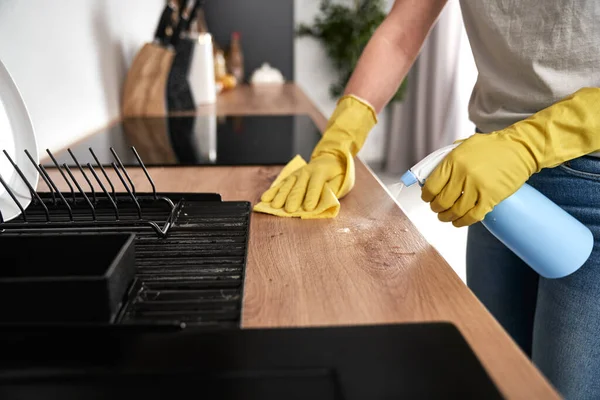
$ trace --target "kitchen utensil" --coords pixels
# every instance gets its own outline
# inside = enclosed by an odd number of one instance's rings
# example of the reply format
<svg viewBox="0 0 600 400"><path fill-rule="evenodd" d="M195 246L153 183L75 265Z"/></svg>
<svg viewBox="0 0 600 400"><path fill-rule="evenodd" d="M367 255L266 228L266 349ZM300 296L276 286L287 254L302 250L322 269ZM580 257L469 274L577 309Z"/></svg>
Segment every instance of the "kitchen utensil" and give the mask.
<svg viewBox="0 0 600 400"><path fill-rule="evenodd" d="M32 194L28 186L23 180L25 177L35 191L39 177L37 169L29 161L23 150L28 150L37 164L38 160L38 149L34 130L25 104L15 83L4 64L0 60L0 150L4 150L19 168L23 175L22 179L8 158L0 153L0 208L1 218L8 221L20 215L21 209L26 209L32 199ZM21 208L16 204L17 200Z"/></svg>
<svg viewBox="0 0 600 400"><path fill-rule="evenodd" d="M176 32L177 36L173 38L172 44L176 48L176 53L169 76L167 88L168 106L170 112L195 110L197 104L213 104L216 100L216 88L213 57L212 39L210 34L206 33L190 32L190 21L196 17L201 1L191 1L183 15Z"/></svg>
<svg viewBox="0 0 600 400"><path fill-rule="evenodd" d="M482 223L492 234L539 274L547 278L559 278L564 277L578 270L589 257L594 245L594 239L590 230L579 221L528 184L524 184L520 189L498 204L485 217ZM406 187L417 183L422 186L427 178L437 166L458 144L454 144L435 151L414 166L402 176L401 181Z"/></svg>
<svg viewBox="0 0 600 400"><path fill-rule="evenodd" d="M193 13L197 3L194 1L190 1L185 9L181 10L179 22L175 30L171 43L176 52L169 74L167 84L167 102L169 112L186 111L191 111L195 109L195 103L189 85L188 78L192 56L194 49L194 43L189 37L189 33L190 19Z"/></svg>
<svg viewBox="0 0 600 400"><path fill-rule="evenodd" d="M0 302L3 306L0 319L3 323L12 322L111 322L116 315L123 298L133 279L135 272L134 234L64 234L0 236L0 266ZM18 304L18 307L10 307L9 304Z"/></svg>
<svg viewBox="0 0 600 400"><path fill-rule="evenodd" d="M203 6L204 8L205 0L195 0L190 13L189 22L190 25L195 22L196 19L199 18L204 19L202 10ZM206 28L204 22L206 21L201 21L202 28Z"/></svg>
<svg viewBox="0 0 600 400"><path fill-rule="evenodd" d="M162 13L154 35L155 43L159 44L162 46L166 47L170 44L171 36L172 32L168 32L168 28L170 27L173 15L174 10L169 2L165 7Z"/></svg>
<svg viewBox="0 0 600 400"><path fill-rule="evenodd" d="M168 76L175 53L170 43L177 38L178 34L174 31L171 37L167 37L166 31L172 16L173 10L170 4L167 4L160 18L153 43L146 43L135 57L133 62L127 74L123 90L122 105L122 116L156 116L165 115L167 111L166 96L166 88Z"/></svg>
<svg viewBox="0 0 600 400"><path fill-rule="evenodd" d="M184 111L191 111L195 110L195 103L188 80L191 60L191 55L194 50L194 43L188 38L182 38L177 42L176 53L169 74L167 84L167 105L169 113Z"/></svg>
<svg viewBox="0 0 600 400"><path fill-rule="evenodd" d="M196 2L193 0L188 0L185 8L180 10L178 22L174 30L171 38L170 43L172 47L176 48L178 43L182 36L182 34L188 30L190 25L190 18Z"/></svg>

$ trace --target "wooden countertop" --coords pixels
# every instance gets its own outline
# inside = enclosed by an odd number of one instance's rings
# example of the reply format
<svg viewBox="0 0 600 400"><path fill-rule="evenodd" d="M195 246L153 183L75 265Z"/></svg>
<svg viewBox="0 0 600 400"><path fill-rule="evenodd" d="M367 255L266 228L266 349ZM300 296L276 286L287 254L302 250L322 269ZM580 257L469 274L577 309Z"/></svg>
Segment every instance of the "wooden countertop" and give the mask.
<svg viewBox="0 0 600 400"><path fill-rule="evenodd" d="M243 328L366 324L429 321L450 321L459 328L503 394L509 399L551 399L559 396L432 246L428 244L369 169L358 160L356 167L356 187L342 202L340 214L333 220L302 221L259 214L252 215L246 282L242 321ZM150 168L151 173L159 191L204 192L220 192L225 200L248 200L255 203L279 172L282 167L183 167L179 168ZM321 130L326 126L326 119L296 85L287 83L284 87L266 87L261 89L242 87L220 95L216 107L199 108L198 112L236 115L309 113ZM151 190L140 170L128 169L139 191Z"/></svg>

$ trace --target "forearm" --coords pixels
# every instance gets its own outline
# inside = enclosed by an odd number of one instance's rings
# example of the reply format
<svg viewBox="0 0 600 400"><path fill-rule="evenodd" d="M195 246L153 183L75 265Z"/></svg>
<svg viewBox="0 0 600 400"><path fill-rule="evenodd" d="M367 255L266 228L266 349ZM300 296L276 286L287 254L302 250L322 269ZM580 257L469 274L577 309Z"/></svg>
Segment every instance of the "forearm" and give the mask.
<svg viewBox="0 0 600 400"><path fill-rule="evenodd" d="M514 124L501 131L501 134L509 137L526 145L528 150L536 164L535 169L538 171L544 168L554 167L566 161L600 150L600 115L598 111L600 107L600 88L589 88L583 88L552 105L534 114L530 117Z"/></svg>
<svg viewBox="0 0 600 400"><path fill-rule="evenodd" d="M345 89L345 94L352 94L363 99L372 105L377 113L381 111L394 95L411 67L429 31L439 15L447 0L397 0L388 16L378 28L365 48Z"/></svg>

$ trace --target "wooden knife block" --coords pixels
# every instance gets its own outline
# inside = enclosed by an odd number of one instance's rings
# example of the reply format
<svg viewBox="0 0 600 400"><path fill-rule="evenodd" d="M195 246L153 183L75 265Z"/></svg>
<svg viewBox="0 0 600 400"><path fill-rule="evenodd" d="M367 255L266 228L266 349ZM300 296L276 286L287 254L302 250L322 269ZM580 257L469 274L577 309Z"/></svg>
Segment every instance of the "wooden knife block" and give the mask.
<svg viewBox="0 0 600 400"><path fill-rule="evenodd" d="M175 53L174 50L163 47L153 43L146 43L138 53L135 58L128 72L124 86L122 100L122 117L150 117L163 116L167 115L167 102L166 91L169 74Z"/></svg>

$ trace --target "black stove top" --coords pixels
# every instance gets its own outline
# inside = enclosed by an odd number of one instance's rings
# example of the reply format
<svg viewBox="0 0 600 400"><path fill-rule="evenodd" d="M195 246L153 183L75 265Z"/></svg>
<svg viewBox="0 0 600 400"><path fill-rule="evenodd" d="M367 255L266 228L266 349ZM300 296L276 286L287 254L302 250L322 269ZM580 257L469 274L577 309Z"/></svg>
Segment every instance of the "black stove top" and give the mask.
<svg viewBox="0 0 600 400"><path fill-rule="evenodd" d="M94 162L88 149L92 147L101 164L108 165L115 160L109 149L113 148L125 166L138 165L129 147L134 146L147 166L170 166L217 165L226 166L249 165L284 165L298 153L307 160L320 137L320 132L308 115L226 116L199 116L192 116L128 118L73 145L71 149L79 161ZM74 162L68 153L64 151L54 155L59 163L74 166ZM48 167L53 165L50 159L43 164Z"/></svg>

